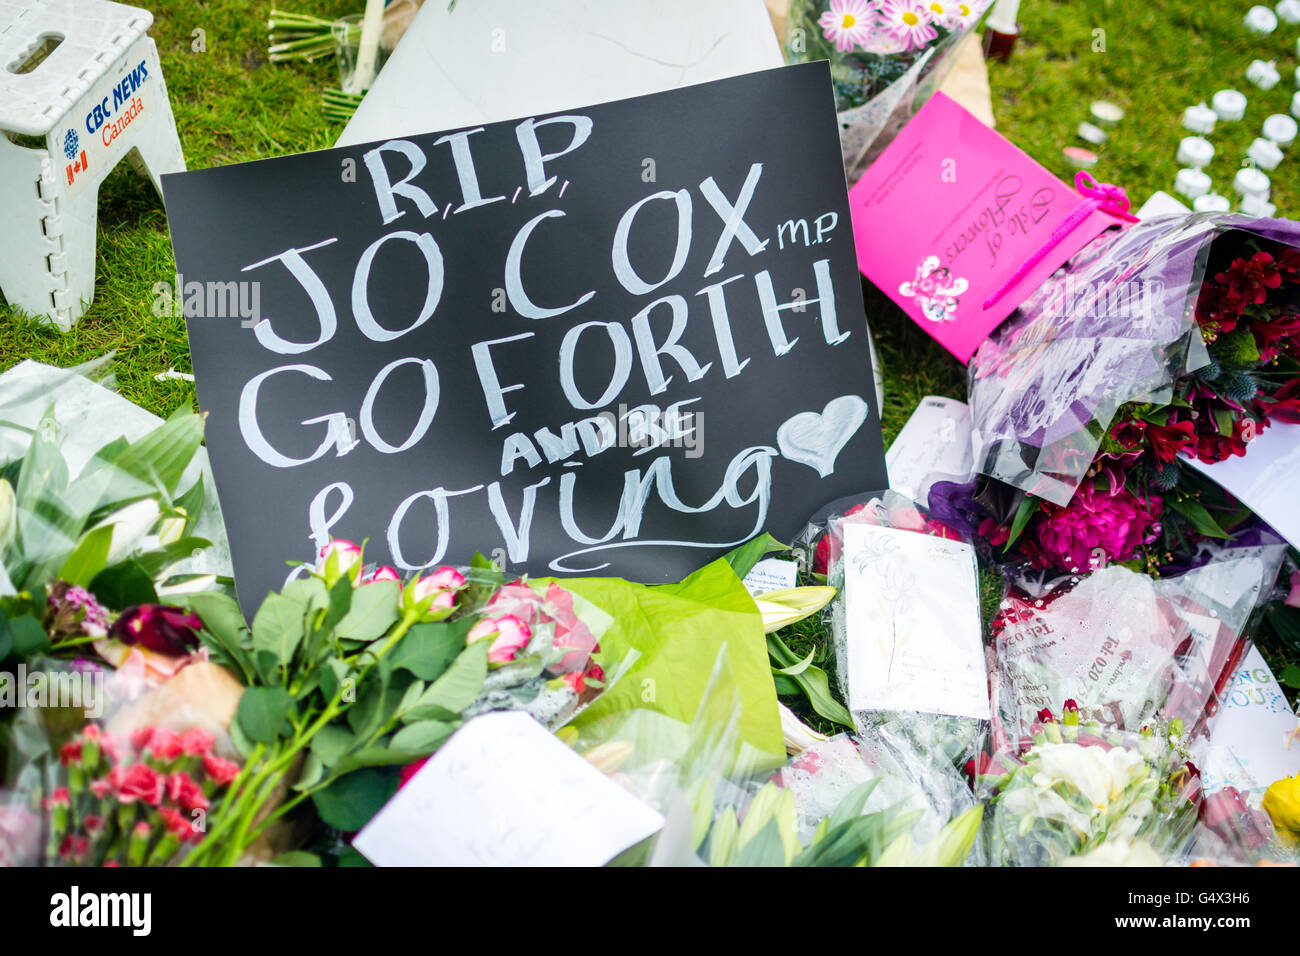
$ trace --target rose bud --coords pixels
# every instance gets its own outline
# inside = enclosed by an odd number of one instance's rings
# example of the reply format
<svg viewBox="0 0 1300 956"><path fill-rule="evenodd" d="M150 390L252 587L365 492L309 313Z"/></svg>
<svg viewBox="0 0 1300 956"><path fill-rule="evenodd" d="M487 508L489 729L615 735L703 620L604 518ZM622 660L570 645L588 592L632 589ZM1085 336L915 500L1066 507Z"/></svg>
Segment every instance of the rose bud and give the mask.
<svg viewBox="0 0 1300 956"><path fill-rule="evenodd" d="M343 539L334 539L322 548L316 567L316 574L324 579L327 585L331 587L345 576L351 580L354 585L360 582L362 571L362 548L350 541Z"/></svg>
<svg viewBox="0 0 1300 956"><path fill-rule="evenodd" d="M196 616L177 608L164 605L141 605L125 609L109 630L109 636L128 645L138 645L156 653L174 657L185 656L198 645L197 631L202 627L202 621Z"/></svg>
<svg viewBox="0 0 1300 956"><path fill-rule="evenodd" d="M531 630L525 622L512 615L504 615L497 618L486 618L478 622L469 632L466 639L467 645L483 640L491 640L487 661L491 664L504 664L513 661L521 650L528 644L531 638Z"/></svg>
<svg viewBox="0 0 1300 956"><path fill-rule="evenodd" d="M445 619L454 611L458 593L468 585L465 577L453 567L442 567L428 575L418 578L409 584L402 594L400 606L404 612L417 614L424 621L437 621Z"/></svg>
<svg viewBox="0 0 1300 956"><path fill-rule="evenodd" d="M381 566L372 573L369 578L369 582L394 581L400 584L402 579L399 573L393 568L389 566Z"/></svg>

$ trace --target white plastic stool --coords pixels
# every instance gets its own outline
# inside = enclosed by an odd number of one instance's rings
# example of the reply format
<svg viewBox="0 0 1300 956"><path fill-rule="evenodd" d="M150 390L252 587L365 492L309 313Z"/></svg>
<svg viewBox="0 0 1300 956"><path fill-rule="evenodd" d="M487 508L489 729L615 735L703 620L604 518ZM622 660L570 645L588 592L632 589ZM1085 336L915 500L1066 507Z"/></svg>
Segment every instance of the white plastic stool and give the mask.
<svg viewBox="0 0 1300 956"><path fill-rule="evenodd" d="M160 175L186 169L154 42L146 33L153 19L150 12L104 0L0 0L0 289L9 303L66 331L81 317L94 294L98 186L123 156L158 189ZM19 137L44 138L44 146L14 141Z"/></svg>

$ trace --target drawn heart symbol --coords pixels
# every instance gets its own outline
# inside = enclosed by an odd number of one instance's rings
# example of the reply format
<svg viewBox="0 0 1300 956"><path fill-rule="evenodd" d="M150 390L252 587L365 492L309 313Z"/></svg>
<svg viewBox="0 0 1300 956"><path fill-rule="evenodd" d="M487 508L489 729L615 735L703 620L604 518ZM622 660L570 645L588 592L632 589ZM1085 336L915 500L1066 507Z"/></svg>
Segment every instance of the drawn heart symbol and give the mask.
<svg viewBox="0 0 1300 956"><path fill-rule="evenodd" d="M821 413L801 412L791 417L777 429L777 443L782 455L788 460L809 466L824 478L833 472L836 457L865 421L869 411L867 403L858 395L844 395L830 401Z"/></svg>

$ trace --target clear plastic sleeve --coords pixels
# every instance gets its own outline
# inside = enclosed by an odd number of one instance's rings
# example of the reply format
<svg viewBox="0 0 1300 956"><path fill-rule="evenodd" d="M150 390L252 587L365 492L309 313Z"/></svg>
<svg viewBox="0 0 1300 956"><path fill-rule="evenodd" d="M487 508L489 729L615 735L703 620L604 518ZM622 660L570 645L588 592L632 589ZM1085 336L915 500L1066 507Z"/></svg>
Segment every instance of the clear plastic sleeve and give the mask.
<svg viewBox="0 0 1300 956"><path fill-rule="evenodd" d="M959 43L970 33L993 0L973 0L969 3L920 3L873 0L790 0L786 54L788 63L829 59L841 126L842 153L849 184L853 183L933 93L952 65L953 55Z"/></svg>

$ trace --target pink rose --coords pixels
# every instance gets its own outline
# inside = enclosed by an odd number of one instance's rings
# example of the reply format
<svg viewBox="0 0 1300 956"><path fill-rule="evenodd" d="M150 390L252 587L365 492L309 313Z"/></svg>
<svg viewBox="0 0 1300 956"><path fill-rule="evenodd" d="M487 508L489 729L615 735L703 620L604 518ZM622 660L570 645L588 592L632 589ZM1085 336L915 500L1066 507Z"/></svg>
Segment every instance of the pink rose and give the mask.
<svg viewBox="0 0 1300 956"><path fill-rule="evenodd" d="M467 636L467 645L482 640L491 640L488 655L488 663L501 664L512 662L521 650L529 643L532 633L527 623L515 616L507 614L496 618L484 618L471 629Z"/></svg>
<svg viewBox="0 0 1300 956"><path fill-rule="evenodd" d="M240 771L239 765L231 761L225 760L210 753L203 755L203 765L205 774L218 786L225 786L233 781Z"/></svg>
<svg viewBox="0 0 1300 956"><path fill-rule="evenodd" d="M119 803L131 804L141 801L156 807L163 801L166 788L166 777L145 763L137 763L126 769L114 768L108 776Z"/></svg>
<svg viewBox="0 0 1300 956"><path fill-rule="evenodd" d="M362 569L362 548L354 543L345 539L334 539L321 549L320 556L315 569L317 575L321 577L331 586L346 575L354 584L359 581Z"/></svg>
<svg viewBox="0 0 1300 956"><path fill-rule="evenodd" d="M389 566L381 566L372 573L369 579L370 582L393 581L401 583L402 579L399 573L393 568Z"/></svg>
<svg viewBox="0 0 1300 956"><path fill-rule="evenodd" d="M406 587L401 596L401 606L404 611L420 611L426 620L440 620L446 618L454 610L459 592L467 586L466 578L453 567L441 567L432 573L418 578Z"/></svg>
<svg viewBox="0 0 1300 956"><path fill-rule="evenodd" d="M186 810L208 810L209 802L203 792L202 788L187 774L183 772L178 772L171 775L167 783L167 789L170 800Z"/></svg>
<svg viewBox="0 0 1300 956"><path fill-rule="evenodd" d="M113 782L107 777L93 780L90 785L90 790L97 799L104 799L114 788Z"/></svg>
<svg viewBox="0 0 1300 956"><path fill-rule="evenodd" d="M185 732L180 738L180 745L184 754L194 756L202 756L211 750L215 742L214 736L208 732L196 727Z"/></svg>

